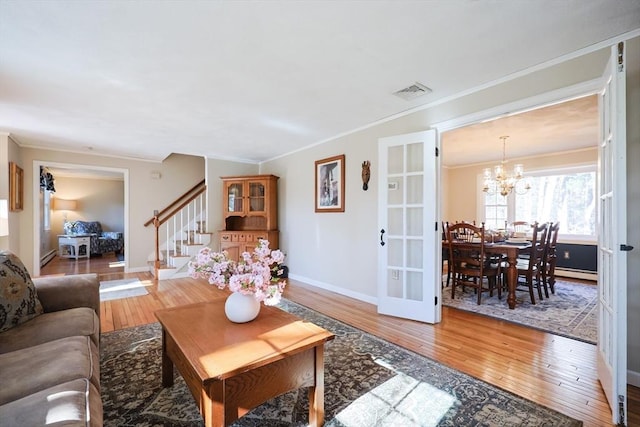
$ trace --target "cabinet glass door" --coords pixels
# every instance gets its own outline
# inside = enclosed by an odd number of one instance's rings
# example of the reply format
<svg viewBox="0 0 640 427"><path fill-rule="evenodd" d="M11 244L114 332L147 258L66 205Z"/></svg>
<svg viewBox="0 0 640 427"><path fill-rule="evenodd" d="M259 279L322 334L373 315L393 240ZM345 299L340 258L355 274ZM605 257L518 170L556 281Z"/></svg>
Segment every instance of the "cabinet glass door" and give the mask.
<svg viewBox="0 0 640 427"><path fill-rule="evenodd" d="M227 188L228 212L237 213L243 213L243 183L230 183Z"/></svg>
<svg viewBox="0 0 640 427"><path fill-rule="evenodd" d="M261 213L265 211L265 186L264 182L256 181L250 181L249 184L249 212L253 213L257 212Z"/></svg>

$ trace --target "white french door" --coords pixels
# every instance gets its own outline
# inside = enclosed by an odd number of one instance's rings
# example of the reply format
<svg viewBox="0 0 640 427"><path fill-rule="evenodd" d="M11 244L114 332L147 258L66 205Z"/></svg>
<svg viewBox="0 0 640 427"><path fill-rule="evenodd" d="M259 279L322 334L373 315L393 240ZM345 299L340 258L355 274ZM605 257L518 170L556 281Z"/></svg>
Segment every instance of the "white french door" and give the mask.
<svg viewBox="0 0 640 427"><path fill-rule="evenodd" d="M626 357L627 327L626 305L627 293L626 218L626 77L624 58L624 43L612 47L612 54L603 76L603 89L599 95L600 127L599 163L600 169L599 179L598 244L599 323L598 338L598 377L604 390L613 414L612 420L614 424L625 425L627 417L626 389L627 361Z"/></svg>
<svg viewBox="0 0 640 427"><path fill-rule="evenodd" d="M378 185L379 195L378 217L379 222L378 279L378 313L436 324L441 318L440 294L441 282L439 265L440 247L440 236L436 228L438 201L437 197L438 167L436 152L436 130L381 138L378 145L379 173Z"/></svg>

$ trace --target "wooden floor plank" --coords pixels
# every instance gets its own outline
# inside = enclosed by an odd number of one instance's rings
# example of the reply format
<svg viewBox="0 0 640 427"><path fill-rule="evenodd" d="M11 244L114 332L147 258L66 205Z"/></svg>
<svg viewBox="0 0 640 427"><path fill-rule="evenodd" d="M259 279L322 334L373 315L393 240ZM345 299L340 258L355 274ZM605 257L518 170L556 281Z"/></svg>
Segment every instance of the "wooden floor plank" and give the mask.
<svg viewBox="0 0 640 427"><path fill-rule="evenodd" d="M432 325L377 314L376 306L291 280L285 291L286 298L372 334L518 395L583 421L586 427L611 426L611 413L596 375L596 346L496 319L445 307L441 324ZM70 274L92 272L99 275L100 280L115 280L134 277L147 285L147 295L101 303L101 326L103 332L111 331L157 321L153 313L159 309L224 297L228 294L203 281L189 278L157 281L147 272L125 273L122 267L109 267L116 258L106 255L92 260L71 260L55 258L41 270L41 275ZM629 385L629 426L640 425L640 390Z"/></svg>

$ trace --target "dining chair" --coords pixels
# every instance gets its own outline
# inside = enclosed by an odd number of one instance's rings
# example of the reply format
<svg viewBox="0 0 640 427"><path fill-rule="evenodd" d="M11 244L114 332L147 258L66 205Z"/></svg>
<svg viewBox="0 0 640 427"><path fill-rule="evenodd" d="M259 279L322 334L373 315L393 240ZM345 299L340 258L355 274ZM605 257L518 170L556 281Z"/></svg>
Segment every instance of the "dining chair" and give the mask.
<svg viewBox="0 0 640 427"><path fill-rule="evenodd" d="M451 274L451 270L449 260L449 249L447 243L446 245L447 239L447 230L449 223L442 221L442 263L441 267L442 271L441 274L444 275L444 268L445 260L447 263L447 272L446 287L450 286Z"/></svg>
<svg viewBox="0 0 640 427"><path fill-rule="evenodd" d="M560 223L556 222L554 223L550 223L547 235L542 272L546 296L548 297L548 289L550 289L552 294L555 294L555 271L557 259L557 241Z"/></svg>
<svg viewBox="0 0 640 427"><path fill-rule="evenodd" d="M508 229L513 233L513 237L519 236L521 238L530 234L532 230L533 225L527 221L514 221L509 225ZM528 260L530 255L528 251L521 251L518 255L518 259L524 260Z"/></svg>
<svg viewBox="0 0 640 427"><path fill-rule="evenodd" d="M481 228L468 223L457 223L447 227L447 241L449 249L449 267L452 273L451 298L455 299L455 288L461 285L463 292L466 286L474 288L477 294L477 304L480 305L482 292L488 292L493 297L493 290L497 289L498 295L501 299L501 287L499 283L500 265L491 263L491 258L485 252L485 228L483 222Z"/></svg>
<svg viewBox="0 0 640 427"><path fill-rule="evenodd" d="M541 289L544 285L542 274L545 247L548 228L548 223L539 224L535 222L532 227L532 233L531 246L528 259L518 259L517 264L518 284L523 284L527 286L532 304L536 304L534 294L534 288L537 288L539 299L542 300L543 298Z"/></svg>
<svg viewBox="0 0 640 427"><path fill-rule="evenodd" d="M515 233L527 233L531 231L532 224L526 221L513 221L510 225L510 229Z"/></svg>

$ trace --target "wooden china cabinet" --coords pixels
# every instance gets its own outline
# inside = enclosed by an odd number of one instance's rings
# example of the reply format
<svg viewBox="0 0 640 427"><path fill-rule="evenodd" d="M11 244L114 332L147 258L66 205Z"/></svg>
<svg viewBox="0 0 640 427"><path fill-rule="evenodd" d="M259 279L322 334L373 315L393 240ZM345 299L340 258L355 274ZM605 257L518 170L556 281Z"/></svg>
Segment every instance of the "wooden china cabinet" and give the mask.
<svg viewBox="0 0 640 427"><path fill-rule="evenodd" d="M279 245L279 238L277 208L277 181L279 177L272 175L253 175L251 176L238 176L222 177L223 185L222 200L225 229L220 231L220 250L226 250L231 258L237 261L242 252L252 252L261 238L269 241L271 249L277 249Z"/></svg>

